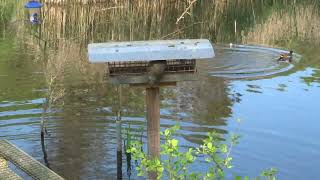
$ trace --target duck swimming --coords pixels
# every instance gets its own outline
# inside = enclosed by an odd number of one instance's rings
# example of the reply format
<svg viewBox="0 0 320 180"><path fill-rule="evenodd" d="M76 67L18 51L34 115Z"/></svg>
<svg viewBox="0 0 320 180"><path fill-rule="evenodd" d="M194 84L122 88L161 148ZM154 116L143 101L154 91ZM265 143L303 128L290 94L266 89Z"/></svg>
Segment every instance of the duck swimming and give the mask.
<svg viewBox="0 0 320 180"><path fill-rule="evenodd" d="M288 52L290 53L280 54L280 57L278 59L279 62L292 62L293 55L293 51Z"/></svg>

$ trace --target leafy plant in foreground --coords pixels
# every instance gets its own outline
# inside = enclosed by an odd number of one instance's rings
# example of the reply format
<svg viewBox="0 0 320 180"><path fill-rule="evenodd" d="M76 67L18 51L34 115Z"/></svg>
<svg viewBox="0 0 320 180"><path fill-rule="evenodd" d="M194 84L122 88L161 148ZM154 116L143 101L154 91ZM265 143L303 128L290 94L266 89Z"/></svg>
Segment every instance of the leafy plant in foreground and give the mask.
<svg viewBox="0 0 320 180"><path fill-rule="evenodd" d="M207 138L203 140L203 144L196 148L189 148L187 152L182 152L180 149L178 140L173 138L173 134L180 129L180 125L176 125L160 133L164 138L164 142L161 146L161 153L163 160L162 161L158 158L151 158L142 151L142 141L132 141L130 146L127 150L127 153L131 153L133 159L141 163L136 167L139 176L147 176L148 172L153 172L157 174L157 178L161 179L165 173L170 180L183 180L187 179L196 180L202 179L207 180L215 180L224 179L225 173L224 171L233 167L231 153L233 147L239 143L239 136L234 134L230 136L229 144L224 144L222 135L216 132L208 133ZM189 172L189 166L193 164L197 158L201 156L205 158L205 162L207 163L207 168L206 172ZM276 169L272 169L263 171L261 177L253 178L257 180L262 178L268 180L275 180ZM249 180L249 178L237 176L235 180Z"/></svg>

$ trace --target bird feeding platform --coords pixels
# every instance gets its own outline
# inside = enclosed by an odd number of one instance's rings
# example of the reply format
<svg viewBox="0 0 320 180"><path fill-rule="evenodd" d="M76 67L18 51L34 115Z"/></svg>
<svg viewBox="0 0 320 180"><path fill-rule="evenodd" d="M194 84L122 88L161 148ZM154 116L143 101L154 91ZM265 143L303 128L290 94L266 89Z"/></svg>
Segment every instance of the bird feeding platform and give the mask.
<svg viewBox="0 0 320 180"><path fill-rule="evenodd" d="M209 59L214 57L214 50L209 40L201 39L194 39L192 40L167 40L145 41L116 42L104 43L99 43L89 44L88 49L89 61L92 63L106 63L108 66L108 70L111 82L115 84L144 85L148 86L149 83L153 83L153 85L175 85L175 82L195 80L196 64L196 60L205 59Z"/></svg>
<svg viewBox="0 0 320 180"><path fill-rule="evenodd" d="M126 84L133 86L141 86L146 88L147 123L148 153L151 158L156 158L160 156L160 87L165 86L175 86L177 82L197 80L196 71L196 62L199 60L211 59L215 56L213 47L209 40L203 39L186 39L182 40L166 40L144 41L115 42L103 43L88 44L88 54L90 63L104 63L108 65L108 75L112 83L117 85ZM151 180L156 178L151 176Z"/></svg>

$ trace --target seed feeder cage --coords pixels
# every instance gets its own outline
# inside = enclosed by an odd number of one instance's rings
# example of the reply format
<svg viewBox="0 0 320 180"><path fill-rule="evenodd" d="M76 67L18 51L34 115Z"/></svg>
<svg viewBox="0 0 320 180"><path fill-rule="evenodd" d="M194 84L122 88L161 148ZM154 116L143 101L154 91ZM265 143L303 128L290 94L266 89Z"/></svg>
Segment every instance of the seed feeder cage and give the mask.
<svg viewBox="0 0 320 180"><path fill-rule="evenodd" d="M113 42L107 43L99 43L89 44L88 49L88 54L90 63L103 63L108 65L108 75L112 83L117 85L128 84L131 86L141 86L146 88L146 111L148 147L148 152L151 157L160 157L160 87L165 86L175 86L177 82L196 80L196 62L200 60L213 58L215 55L212 45L209 40L201 39L185 40L172 40L150 41ZM150 171L149 179L157 179L155 174Z"/></svg>
<svg viewBox="0 0 320 180"><path fill-rule="evenodd" d="M39 1L33 0L30 1L25 4L25 8L28 10L29 20L32 24L39 24L40 22L40 13L42 6L42 5Z"/></svg>
<svg viewBox="0 0 320 180"><path fill-rule="evenodd" d="M125 84L143 86L158 86L175 85L176 82L185 81L196 80L196 60L214 58L214 53L210 40L198 39L193 40L174 40L152 41L113 42L109 43L101 43L89 44L89 59L91 63L106 63L108 66L108 74L113 84Z"/></svg>

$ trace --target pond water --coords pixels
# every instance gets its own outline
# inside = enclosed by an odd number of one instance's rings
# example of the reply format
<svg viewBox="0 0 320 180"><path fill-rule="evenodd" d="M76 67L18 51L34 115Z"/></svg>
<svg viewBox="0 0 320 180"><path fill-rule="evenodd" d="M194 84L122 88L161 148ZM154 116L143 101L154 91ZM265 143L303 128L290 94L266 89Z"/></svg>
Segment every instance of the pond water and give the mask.
<svg viewBox="0 0 320 180"><path fill-rule="evenodd" d="M163 88L161 92L161 130L180 122L181 129L176 136L184 149L198 146L209 132L214 130L227 136L234 132L241 135L240 144L233 149L232 153L234 168L227 173L227 180L237 175L257 176L263 169L274 167L279 170L278 179L317 179L320 154L320 111L320 17L320 5L317 0L277 1L266 1L252 2L241 0L232 2L220 0L214 2L198 1L179 23L175 23L188 5L185 1L160 0L156 3L146 0L135 2L126 1L102 3L94 5L79 5L45 4L42 13L43 19L40 26L32 26L24 21L25 15L22 2L2 0L0 6L0 139L7 139L67 179L115 179L117 174L117 164L116 117L118 105L118 88L109 84L105 74L107 68L103 65L89 65L86 54L88 42L97 42L158 39L207 38L212 41L216 54L216 58L197 64L200 75L199 81L178 83L177 87ZM142 129L146 130L145 121L145 91L141 88L131 88L124 86L122 90L122 135L124 139L129 125L132 134L140 136ZM46 152L48 157L44 159L40 138L40 121L45 117L48 133L45 137ZM277 62L278 55L289 50L295 51L292 64ZM202 171L205 165L201 157L191 169L195 171ZM126 170L126 159L123 155L123 179L129 179ZM137 179L134 170L131 179ZM146 142L146 132L141 135Z"/></svg>

